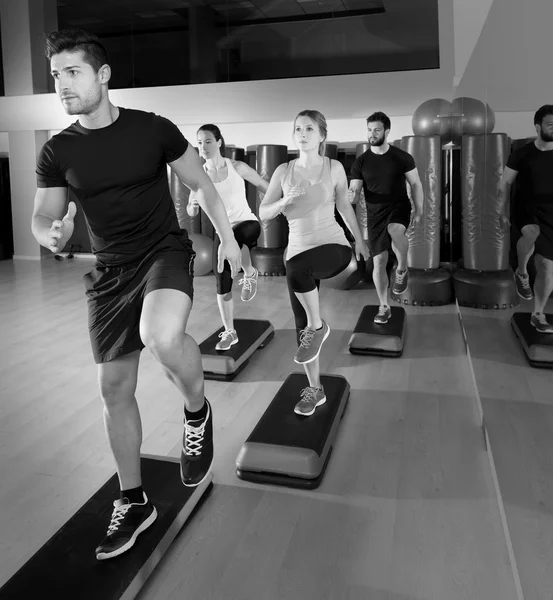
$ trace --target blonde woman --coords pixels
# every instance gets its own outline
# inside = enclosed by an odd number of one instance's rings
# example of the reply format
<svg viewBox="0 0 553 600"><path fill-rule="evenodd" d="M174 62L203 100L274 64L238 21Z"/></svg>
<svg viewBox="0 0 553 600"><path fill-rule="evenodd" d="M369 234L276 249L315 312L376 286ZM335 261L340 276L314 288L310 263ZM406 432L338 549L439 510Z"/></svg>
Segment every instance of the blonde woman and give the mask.
<svg viewBox="0 0 553 600"><path fill-rule="evenodd" d="M355 240L355 253L357 257L369 258L369 250L364 242L352 207L348 199L348 188L347 179L343 166L337 161L324 157L327 134L327 125L324 116L316 110L304 110L298 114L294 122L293 135L300 156L289 163L280 165L275 171L259 210L261 220L271 220L281 213L286 217L289 225L289 239L286 254L286 274L292 308L295 316L298 349L294 357L295 362L304 366L310 385L302 390L295 412L304 416L312 415L316 408L327 400L320 380L319 356L322 345L329 335L329 325L321 318L319 302L319 280L333 277L345 269L351 261L352 249L341 227L335 219L335 206L343 217Z"/></svg>

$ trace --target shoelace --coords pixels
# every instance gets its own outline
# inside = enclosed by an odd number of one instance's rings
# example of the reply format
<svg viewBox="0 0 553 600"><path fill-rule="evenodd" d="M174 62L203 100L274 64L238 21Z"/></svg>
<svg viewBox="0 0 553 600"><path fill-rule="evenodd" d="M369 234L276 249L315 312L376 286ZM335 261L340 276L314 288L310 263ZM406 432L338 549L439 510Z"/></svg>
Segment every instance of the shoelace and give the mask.
<svg viewBox="0 0 553 600"><path fill-rule="evenodd" d="M300 346L307 349L310 345L315 334L315 329L311 328L312 327L308 327L300 332Z"/></svg>
<svg viewBox="0 0 553 600"><path fill-rule="evenodd" d="M225 340L229 337L231 337L234 332L234 330L225 330L221 333L220 333L218 337L219 337L223 340Z"/></svg>
<svg viewBox="0 0 553 600"><path fill-rule="evenodd" d="M300 395L301 401L308 402L315 402L316 398L316 388L310 387L306 387L301 391Z"/></svg>
<svg viewBox="0 0 553 600"><path fill-rule="evenodd" d="M406 270L401 273L396 271L396 282L401 283L399 284L403 283L403 281L407 273L407 271Z"/></svg>
<svg viewBox="0 0 553 600"><path fill-rule="evenodd" d="M239 280L239 285L243 285L245 290L250 292L252 288L252 284L255 280L255 276L256 272L254 270L254 275L250 276L245 275L244 277Z"/></svg>
<svg viewBox="0 0 553 600"><path fill-rule="evenodd" d="M386 314L388 307L389 306L380 306L378 313L378 315L383 316Z"/></svg>
<svg viewBox="0 0 553 600"><path fill-rule="evenodd" d="M541 325L549 325L549 322L548 322L545 314L544 313L534 314L535 317Z"/></svg>
<svg viewBox="0 0 553 600"><path fill-rule="evenodd" d="M528 289L530 288L529 275L523 275L517 274L521 282L523 288Z"/></svg>
<svg viewBox="0 0 553 600"><path fill-rule="evenodd" d="M124 504L119 506L115 505L110 524L108 528L108 535L116 532L121 525L121 523L132 504Z"/></svg>
<svg viewBox="0 0 553 600"><path fill-rule="evenodd" d="M185 453L189 455L197 456L201 455L202 446L204 435L206 420L199 426L193 426L185 422Z"/></svg>

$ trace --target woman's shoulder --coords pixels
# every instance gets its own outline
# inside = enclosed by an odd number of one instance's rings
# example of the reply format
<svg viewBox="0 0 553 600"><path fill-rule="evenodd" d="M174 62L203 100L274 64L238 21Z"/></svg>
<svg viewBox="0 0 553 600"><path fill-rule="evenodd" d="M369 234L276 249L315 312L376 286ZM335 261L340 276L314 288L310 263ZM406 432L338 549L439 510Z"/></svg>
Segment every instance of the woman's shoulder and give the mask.
<svg viewBox="0 0 553 600"><path fill-rule="evenodd" d="M334 172L339 172L344 171L344 167L342 163L338 160L329 158L330 167L333 173Z"/></svg>

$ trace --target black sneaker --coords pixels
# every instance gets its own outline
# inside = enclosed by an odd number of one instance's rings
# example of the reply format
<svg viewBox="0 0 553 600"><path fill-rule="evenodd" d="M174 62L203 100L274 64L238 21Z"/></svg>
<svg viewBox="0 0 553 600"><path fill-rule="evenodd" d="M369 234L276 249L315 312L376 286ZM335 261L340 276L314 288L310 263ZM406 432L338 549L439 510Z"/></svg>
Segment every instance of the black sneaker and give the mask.
<svg viewBox="0 0 553 600"><path fill-rule="evenodd" d="M209 472L213 461L213 427L211 406L206 399L207 409L207 414L204 420L187 420L185 416L185 428L183 438L183 447L181 453L181 466L180 470L182 483L186 486L190 487L194 487L200 484L205 478Z"/></svg>
<svg viewBox="0 0 553 600"><path fill-rule="evenodd" d="M531 300L533 297L533 295L528 274L523 275L519 273L515 269L515 277L516 289L517 293L522 299L527 300Z"/></svg>
<svg viewBox="0 0 553 600"><path fill-rule="evenodd" d="M394 294L399 295L405 292L407 288L408 284L408 269L406 269L402 272L399 272L396 268L394 281L392 290Z"/></svg>
<svg viewBox="0 0 553 600"><path fill-rule="evenodd" d="M155 508L144 493L143 495L144 499L144 503L130 503L126 498L122 500L116 500L114 503L114 508L106 536L96 549L96 558L99 560L109 559L117 556L132 548L139 534L146 530L149 526L153 524L157 517L157 512Z"/></svg>

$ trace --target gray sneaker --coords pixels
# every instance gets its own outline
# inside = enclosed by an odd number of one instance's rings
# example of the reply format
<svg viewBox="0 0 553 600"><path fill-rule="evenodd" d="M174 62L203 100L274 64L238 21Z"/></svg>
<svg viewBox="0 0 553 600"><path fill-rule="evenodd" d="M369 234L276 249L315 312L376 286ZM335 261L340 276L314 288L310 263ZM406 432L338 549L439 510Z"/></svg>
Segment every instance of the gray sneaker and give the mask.
<svg viewBox="0 0 553 600"><path fill-rule="evenodd" d="M393 287L393 293L399 295L405 292L407 288L408 284L408 277L409 279L408 269L406 269L402 272L400 272L396 269L394 282Z"/></svg>
<svg viewBox="0 0 553 600"><path fill-rule="evenodd" d="M377 314L373 319L374 323L381 324L385 324L390 320L391 316L391 308L388 306L383 306L381 305Z"/></svg>
<svg viewBox="0 0 553 600"><path fill-rule="evenodd" d="M230 349L232 345L233 345L239 342L236 331L234 330L225 330L218 336L222 339L216 345L215 349L219 351L225 351Z"/></svg>
<svg viewBox="0 0 553 600"><path fill-rule="evenodd" d="M316 408L326 402L326 397L323 388L307 387L301 391L300 395L301 399L295 407L294 412L299 415L304 416L309 416L313 414Z"/></svg>
<svg viewBox="0 0 553 600"><path fill-rule="evenodd" d="M530 284L529 275L527 274L523 275L518 272L518 270L515 270L515 281L517 294L523 299L527 300L531 300L533 297L533 293Z"/></svg>
<svg viewBox="0 0 553 600"><path fill-rule="evenodd" d="M294 361L299 364L303 364L311 362L318 357L323 343L328 337L330 330L328 324L324 321L322 321L322 327L319 331L311 327L306 328L300 332L300 345L294 357Z"/></svg>
<svg viewBox="0 0 553 600"><path fill-rule="evenodd" d="M553 326L548 322L545 313L532 313L530 321L532 326L535 327L538 332L543 333L553 333Z"/></svg>
<svg viewBox="0 0 553 600"><path fill-rule="evenodd" d="M242 301L247 302L252 300L256 294L257 290L258 270L254 268L254 273L251 277L244 274L243 278L239 280L239 285L242 285L241 298Z"/></svg>

